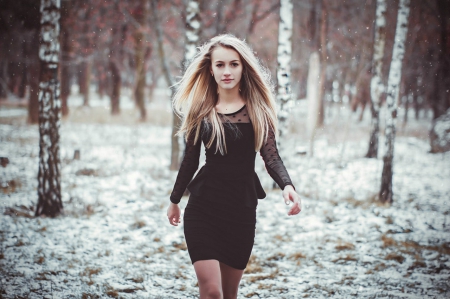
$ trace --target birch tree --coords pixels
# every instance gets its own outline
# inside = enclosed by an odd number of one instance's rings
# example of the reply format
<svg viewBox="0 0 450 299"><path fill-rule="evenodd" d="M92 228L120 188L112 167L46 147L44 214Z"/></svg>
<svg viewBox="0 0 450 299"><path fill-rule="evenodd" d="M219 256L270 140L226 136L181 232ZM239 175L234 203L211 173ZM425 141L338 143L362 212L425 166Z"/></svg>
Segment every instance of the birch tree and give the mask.
<svg viewBox="0 0 450 299"><path fill-rule="evenodd" d="M183 73L188 65L194 57L196 53L196 48L200 41L201 30L200 7L199 0L191 0L187 2L186 9L185 32L185 39L184 58L182 63ZM178 170L180 166L180 154L181 150L180 145L180 139L185 140L181 137L176 136L177 131L181 124L181 120L173 111L172 136L171 144L172 143L170 170Z"/></svg>
<svg viewBox="0 0 450 299"><path fill-rule="evenodd" d="M397 18L397 23L393 51L388 80L388 85L386 103L387 101L386 126L385 130L386 142L386 151L383 160L384 161L382 174L381 187L379 195L381 201L384 202L392 203L393 199L392 183L393 171L393 165L394 147L396 124L397 105L399 94L399 85L401 81L402 62L403 60L405 49L405 43L408 26L409 9L410 0L400 0Z"/></svg>
<svg viewBox="0 0 450 299"><path fill-rule="evenodd" d="M134 92L137 106L140 112L140 117L141 121L145 121L147 116L144 98L145 80L145 50L146 46L144 30L145 30L146 26L148 7L148 3L144 0L140 0L138 7L135 11L135 17L139 25L134 35L135 43L136 82L135 90Z"/></svg>
<svg viewBox="0 0 450 299"><path fill-rule="evenodd" d="M370 85L371 99L372 104L371 109L372 118L371 121L371 130L368 151L366 155L367 158L376 158L378 154L379 126L380 97L384 89L384 85L382 81L382 62L384 54L386 31L386 0L377 0L376 7L376 19L375 23L374 46L372 62L372 77Z"/></svg>
<svg viewBox="0 0 450 299"><path fill-rule="evenodd" d="M292 97L291 92L291 68L290 68L292 53L292 42L291 44L293 21L293 7L292 0L280 0L279 26L278 33L278 44L277 59L278 63L277 76L277 99L279 104L279 108L280 136L284 136L287 135L287 116L288 118L287 106Z"/></svg>
<svg viewBox="0 0 450 299"><path fill-rule="evenodd" d="M59 135L61 102L59 97L60 87L58 79L59 57L60 48L59 39L60 0L41 0L40 12L41 12L40 46L39 50L40 66L39 105L39 143L40 147L39 156L38 187L38 201L35 216L44 215L54 217L61 213L63 209L61 197L60 171Z"/></svg>
<svg viewBox="0 0 450 299"><path fill-rule="evenodd" d="M321 72L319 53L314 51L310 56L309 65L309 69L307 81L307 103L308 107L307 120L307 133L309 141L309 155L312 156L314 155L314 141L316 130L317 130L321 99L319 98L320 90L319 92L320 86L318 78L320 77L320 70Z"/></svg>

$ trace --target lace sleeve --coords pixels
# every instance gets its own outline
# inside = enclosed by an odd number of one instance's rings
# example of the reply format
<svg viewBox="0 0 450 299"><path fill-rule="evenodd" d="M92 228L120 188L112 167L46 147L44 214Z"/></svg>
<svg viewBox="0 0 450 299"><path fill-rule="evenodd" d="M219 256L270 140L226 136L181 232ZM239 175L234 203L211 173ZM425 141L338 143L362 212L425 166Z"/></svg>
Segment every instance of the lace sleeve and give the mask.
<svg viewBox="0 0 450 299"><path fill-rule="evenodd" d="M286 169L282 160L278 153L274 131L270 129L268 134L268 138L262 147L260 153L265 163L266 168L269 174L282 190L283 190L286 185L291 185L295 188Z"/></svg>
<svg viewBox="0 0 450 299"><path fill-rule="evenodd" d="M180 201L185 191L187 186L191 180L198 168L199 164L199 160L201 145L201 138L198 139L196 145L194 142L195 134L191 134L187 141L182 162L177 176L173 190L170 196L170 201L173 203L178 204Z"/></svg>

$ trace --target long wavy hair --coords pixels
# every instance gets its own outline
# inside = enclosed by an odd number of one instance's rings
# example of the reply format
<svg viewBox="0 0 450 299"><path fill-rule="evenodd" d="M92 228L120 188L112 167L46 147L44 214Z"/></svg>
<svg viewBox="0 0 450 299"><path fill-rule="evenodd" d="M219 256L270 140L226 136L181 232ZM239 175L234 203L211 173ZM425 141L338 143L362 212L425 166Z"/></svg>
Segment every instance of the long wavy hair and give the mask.
<svg viewBox="0 0 450 299"><path fill-rule="evenodd" d="M259 151L266 140L270 129L277 133L277 123L276 106L269 71L262 65L246 42L228 34L224 34L215 37L199 48L195 56L190 63L181 79L177 84L177 89L173 99L173 109L182 119L182 123L176 135L185 134L186 141L193 134L195 134L194 143L199 142L202 121L208 121L211 125L212 133L209 141L206 145L207 149L212 146L214 139L216 140L216 152L220 151L222 155L227 152L226 147L224 127L215 108L218 100L218 86L214 78L210 73L212 52L218 47L233 49L239 54L243 68L240 84L240 93L246 105L255 134L255 151Z"/></svg>

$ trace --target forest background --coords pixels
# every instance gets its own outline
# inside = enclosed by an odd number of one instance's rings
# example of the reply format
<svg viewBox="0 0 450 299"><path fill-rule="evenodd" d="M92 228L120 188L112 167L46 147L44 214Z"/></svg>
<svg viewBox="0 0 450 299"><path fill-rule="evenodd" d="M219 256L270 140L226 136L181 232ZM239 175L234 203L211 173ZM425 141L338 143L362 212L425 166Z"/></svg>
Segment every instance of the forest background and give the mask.
<svg viewBox="0 0 450 299"><path fill-rule="evenodd" d="M395 267L404 278L393 282L382 279L387 297L417 291L423 296L449 294L448 199L449 155L430 153L430 131L436 119L445 114L450 105L450 0L408 1L409 12L400 81L390 109L386 103L400 1L351 0L339 1L317 0L292 1L292 49L289 66L289 90L292 96L286 106L288 127L281 152L290 171L298 180L307 206L324 216L318 221L332 232L341 212L384 219L374 227L379 255L376 261L369 262L362 257L366 251L355 242L350 227L340 227L339 238L331 240L333 253L329 259L336 267L356 264L365 270L365 282L354 282L355 274L344 273L336 279L338 288L304 284L296 292L308 290L315 295L326 293L327 297L352 294L351 289L358 285L371 295L384 272L387 278ZM133 186L139 195L127 203L150 199L156 205L148 207L151 216L161 214L176 173L182 154L183 143L172 135L177 123L170 106L173 85L183 73L190 33L195 28L195 45L200 45L219 33L230 33L247 41L271 73L279 102L279 30L281 1L226 0L222 1L153 0L107 1L62 0L60 4L59 73L61 107L62 197L67 220L80 217L94 220L107 210L113 213L114 208L98 199L105 197L94 184L118 171L130 176L145 158L147 141L126 140L126 134L134 133L135 138L167 139L153 149L150 164L143 170L145 178L159 184L156 193L148 185ZM35 239L49 230L47 237L60 240L61 231L51 231L52 222L27 222L36 212L39 104L40 63L40 2L31 0L17 1L5 0L0 3L0 97L2 177L2 270L8 280L2 279L2 294L49 294L48 289L31 285L21 290L22 279L63 285L64 279L50 279L49 248ZM299 269L283 269L284 262L293 260L300 267L300 260L318 274L327 248L316 248L299 251L296 237L263 228L261 243L286 241L286 252L272 255L260 252L258 246L247 271L249 279L242 292L248 297L264 296L271 289L261 285L254 289L250 282L264 281L282 294L290 294L276 280L274 272L298 273ZM377 114L380 119L380 140L385 141L385 120L391 119L398 128L398 169L394 173L394 196L389 199L393 206L380 204L381 158L387 150L380 141L380 150L371 153L372 121ZM163 283L138 275L132 278L133 287L114 285L98 274L108 272L99 261L98 267L77 264L70 258L66 266L86 278L79 292L86 294L119 294L149 292L147 286L155 287ZM385 90L380 97L380 112L374 111L371 94L376 38L377 2L385 4L383 38L380 78ZM166 245L185 252L185 245L179 235L167 240L160 234L152 237L157 246L133 262L153 264L165 259ZM153 221L137 213L118 217L135 229L150 228ZM318 109L310 111L308 76L313 70L317 73ZM16 256L25 256L27 267L34 269L27 274L13 263ZM96 148L110 147L119 141L121 155L107 150L97 157ZM125 161L131 151L134 162L118 170L113 159ZM262 203L263 222L275 223L266 206ZM415 227L397 213L402 208L410 219L422 219ZM352 173L353 190L340 185L348 182L345 167ZM168 284L174 298L183 290L181 285ZM25 234L24 229L34 233L27 241L13 236ZM189 5L192 1L197 4L197 13L190 18ZM312 70L314 52L318 54L319 64ZM170 266L164 274L151 272L160 278L170 276ZM338 168L330 179L329 162ZM417 286L418 273L425 276L423 285ZM117 228L118 238L126 244L128 240ZM70 277L73 273L63 269L59 275ZM264 187L270 191L274 186L266 179ZM183 288L194 294L195 284ZM306 226L301 228L311 232L319 228ZM91 247L90 237L85 236L86 247ZM102 248L102 257L106 258L109 249ZM330 238L325 232L322 242L329 242ZM317 130L311 139L310 126ZM425 180L420 173L425 173L432 174ZM318 199L325 200L325 207L318 203ZM407 176L416 179L407 184ZM351 161L358 161L350 171ZM436 223L430 224L427 218L433 218ZM339 256L340 251L352 253ZM163 235L171 232L165 227ZM193 280L192 272L186 278Z"/></svg>

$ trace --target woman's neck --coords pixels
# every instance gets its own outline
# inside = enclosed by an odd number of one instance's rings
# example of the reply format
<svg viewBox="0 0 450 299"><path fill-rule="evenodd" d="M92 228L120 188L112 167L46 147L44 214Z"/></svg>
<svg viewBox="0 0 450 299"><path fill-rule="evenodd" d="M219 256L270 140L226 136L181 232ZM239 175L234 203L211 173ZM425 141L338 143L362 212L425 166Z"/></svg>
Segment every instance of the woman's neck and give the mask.
<svg viewBox="0 0 450 299"><path fill-rule="evenodd" d="M228 105L226 104L243 103L244 101L241 96L238 88L228 89L224 89L219 87L218 103Z"/></svg>

